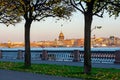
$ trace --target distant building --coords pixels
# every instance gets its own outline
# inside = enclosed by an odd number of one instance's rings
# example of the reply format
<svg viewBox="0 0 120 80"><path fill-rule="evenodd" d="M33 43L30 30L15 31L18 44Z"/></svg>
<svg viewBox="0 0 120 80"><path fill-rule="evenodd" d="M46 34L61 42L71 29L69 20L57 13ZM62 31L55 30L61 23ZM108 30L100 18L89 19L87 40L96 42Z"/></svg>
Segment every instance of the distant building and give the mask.
<svg viewBox="0 0 120 80"><path fill-rule="evenodd" d="M74 44L73 46L78 47L83 47L84 45L84 39L75 39Z"/></svg>
<svg viewBox="0 0 120 80"><path fill-rule="evenodd" d="M69 47L73 47L75 40L73 39L67 39L63 41L64 45L64 46Z"/></svg>
<svg viewBox="0 0 120 80"><path fill-rule="evenodd" d="M74 39L65 39L65 37L62 31L61 31L58 36L58 40L57 37L55 40L51 41L42 41L34 42L36 41L30 43L31 47L83 47L84 45L84 38ZM120 47L120 38L113 36L107 37L109 38L101 37L96 37L95 34L93 38L91 38L91 46L96 47L104 47L109 46L116 47ZM3 47L7 47L11 48L16 47L24 47L24 43L22 42L13 42L9 41L6 43L0 43L0 46Z"/></svg>

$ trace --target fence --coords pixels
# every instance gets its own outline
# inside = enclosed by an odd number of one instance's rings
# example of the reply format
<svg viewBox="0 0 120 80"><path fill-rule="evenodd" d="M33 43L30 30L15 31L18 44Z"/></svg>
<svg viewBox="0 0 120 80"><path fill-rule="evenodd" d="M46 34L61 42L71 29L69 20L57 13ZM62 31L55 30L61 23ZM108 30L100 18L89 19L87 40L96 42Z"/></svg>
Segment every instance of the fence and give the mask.
<svg viewBox="0 0 120 80"><path fill-rule="evenodd" d="M42 49L44 50L40 49L36 49L38 50L31 50L31 60L44 60L59 61L65 61L84 62L84 50L76 49ZM110 49L110 51L102 50L101 51L97 50L93 50L92 52L91 50L91 59L92 63L120 63L120 51L116 50L111 51ZM13 50L8 49L10 50L0 50L0 58L3 59L24 59L24 52L25 54L24 50L18 50L20 49L16 50L12 49Z"/></svg>

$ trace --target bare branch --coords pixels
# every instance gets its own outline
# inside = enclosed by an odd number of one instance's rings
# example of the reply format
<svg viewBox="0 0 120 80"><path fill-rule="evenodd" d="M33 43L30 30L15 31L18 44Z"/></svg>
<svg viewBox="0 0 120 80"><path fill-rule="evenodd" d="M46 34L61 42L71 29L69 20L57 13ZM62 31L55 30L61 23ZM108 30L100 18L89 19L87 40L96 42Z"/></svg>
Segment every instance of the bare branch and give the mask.
<svg viewBox="0 0 120 80"><path fill-rule="evenodd" d="M35 20L40 21L45 18L50 17L56 17L52 15L46 15L44 16L39 19L35 19Z"/></svg>
<svg viewBox="0 0 120 80"><path fill-rule="evenodd" d="M76 8L76 9L80 11L84 14L84 11L82 10L78 7L77 6L77 5L74 0L70 0L71 5ZM82 7L83 7L83 6L82 5Z"/></svg>
<svg viewBox="0 0 120 80"><path fill-rule="evenodd" d="M81 1L77 4L81 4L80 5L83 10L84 13L85 11L85 9L82 4Z"/></svg>

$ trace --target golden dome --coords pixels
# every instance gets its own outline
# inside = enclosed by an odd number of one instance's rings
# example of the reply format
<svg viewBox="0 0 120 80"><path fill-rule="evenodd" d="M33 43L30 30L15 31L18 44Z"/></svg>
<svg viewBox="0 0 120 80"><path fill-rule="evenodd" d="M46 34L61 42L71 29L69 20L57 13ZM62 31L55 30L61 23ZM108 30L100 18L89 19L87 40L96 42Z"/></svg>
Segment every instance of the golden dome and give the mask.
<svg viewBox="0 0 120 80"><path fill-rule="evenodd" d="M59 37L62 36L63 38L64 34L61 32L59 35Z"/></svg>
<svg viewBox="0 0 120 80"><path fill-rule="evenodd" d="M59 40L62 41L60 40L64 40L64 35L61 31L59 35Z"/></svg>

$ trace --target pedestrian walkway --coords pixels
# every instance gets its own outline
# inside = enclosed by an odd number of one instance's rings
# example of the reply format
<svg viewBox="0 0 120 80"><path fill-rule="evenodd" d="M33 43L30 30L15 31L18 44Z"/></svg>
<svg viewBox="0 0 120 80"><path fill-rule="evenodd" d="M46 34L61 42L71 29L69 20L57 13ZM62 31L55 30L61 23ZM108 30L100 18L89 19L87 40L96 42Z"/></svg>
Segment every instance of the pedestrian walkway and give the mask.
<svg viewBox="0 0 120 80"><path fill-rule="evenodd" d="M44 75L31 73L25 72L12 71L8 70L0 70L0 80L82 80L80 79L72 78L60 77L56 76Z"/></svg>

